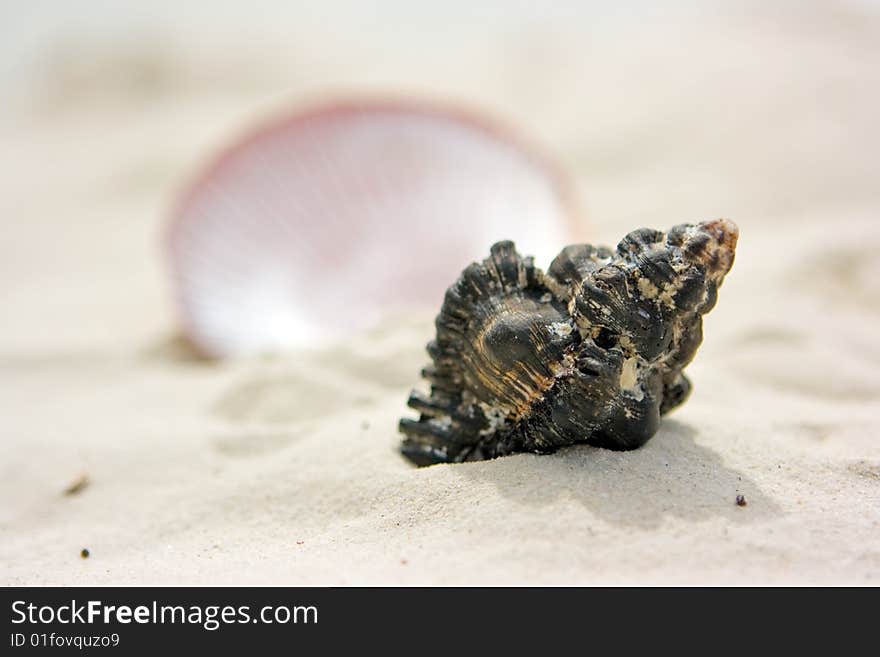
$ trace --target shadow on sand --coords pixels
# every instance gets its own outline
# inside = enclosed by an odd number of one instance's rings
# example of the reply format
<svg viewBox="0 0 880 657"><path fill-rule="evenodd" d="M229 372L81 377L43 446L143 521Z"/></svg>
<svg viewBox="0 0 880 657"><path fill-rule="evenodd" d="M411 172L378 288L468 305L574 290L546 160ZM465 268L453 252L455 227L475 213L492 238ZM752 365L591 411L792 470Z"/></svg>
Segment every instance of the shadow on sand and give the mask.
<svg viewBox="0 0 880 657"><path fill-rule="evenodd" d="M210 366L216 364L216 360L199 351L188 338L179 333L164 336L149 343L139 353L140 358L146 362L169 363L185 365Z"/></svg>
<svg viewBox="0 0 880 657"><path fill-rule="evenodd" d="M552 455L518 455L485 462L466 464L454 468L460 477L494 483L501 495L528 506L543 507L562 497L576 500L605 521L619 525L652 528L659 526L667 516L695 522L721 516L737 523L764 520L783 513L748 477L724 464L718 453L695 442L695 431L689 426L673 420L665 420L656 436L643 449L627 452L618 452L586 446L571 447ZM737 506L735 497L743 494L748 506Z"/></svg>

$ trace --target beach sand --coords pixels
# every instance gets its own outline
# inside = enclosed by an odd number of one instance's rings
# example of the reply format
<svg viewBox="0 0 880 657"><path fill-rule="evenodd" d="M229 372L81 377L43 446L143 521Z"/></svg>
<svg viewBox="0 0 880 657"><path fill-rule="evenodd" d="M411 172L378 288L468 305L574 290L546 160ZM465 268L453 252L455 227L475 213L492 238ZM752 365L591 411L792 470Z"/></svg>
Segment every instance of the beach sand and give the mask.
<svg viewBox="0 0 880 657"><path fill-rule="evenodd" d="M880 584L880 192L876 155L880 150L880 14L869 6L809 4L792 13L753 8L633 19L620 16L509 17L503 25L477 13L467 22L399 13L399 30L377 31L378 18L350 17L334 43L316 18L302 26L294 12L266 39L222 27L191 40L155 21L143 32L126 25L100 35L57 27L23 79L5 81L11 103L0 124L2 320L0 324L0 584ZM518 455L487 462L414 469L398 453L397 422L424 363L435 307L398 315L336 347L214 363L199 360L179 337L159 242L174 194L204 158L251 122L286 107L344 89L422 93L487 108L545 143L576 176L591 240L613 244L630 229L726 216L742 229L736 262L705 325L705 340L688 373L695 391L642 450L618 453L579 445L548 456Z"/></svg>

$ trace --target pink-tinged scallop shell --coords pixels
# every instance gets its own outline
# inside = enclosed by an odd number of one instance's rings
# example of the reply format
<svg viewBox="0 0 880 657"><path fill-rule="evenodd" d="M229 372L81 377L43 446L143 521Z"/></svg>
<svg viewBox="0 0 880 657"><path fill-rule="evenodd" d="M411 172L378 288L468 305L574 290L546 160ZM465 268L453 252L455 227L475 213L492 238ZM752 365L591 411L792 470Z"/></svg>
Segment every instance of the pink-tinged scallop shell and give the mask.
<svg viewBox="0 0 880 657"><path fill-rule="evenodd" d="M339 103L280 119L237 143L211 162L178 202L167 239L177 308L187 336L199 350L213 357L267 351L331 340L365 327L386 314L415 306L433 308L442 300L448 277L482 255L486 245L503 238L517 240L540 260L548 260L560 245L577 238L577 219L568 184L547 159L489 121L444 108L404 102L386 103Z"/></svg>

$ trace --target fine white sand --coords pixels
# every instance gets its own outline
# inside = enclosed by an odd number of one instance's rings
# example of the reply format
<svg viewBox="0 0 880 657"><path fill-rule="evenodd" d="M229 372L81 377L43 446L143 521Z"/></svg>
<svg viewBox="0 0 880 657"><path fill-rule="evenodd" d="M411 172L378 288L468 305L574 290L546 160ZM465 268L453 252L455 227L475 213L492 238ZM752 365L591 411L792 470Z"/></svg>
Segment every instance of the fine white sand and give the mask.
<svg viewBox="0 0 880 657"><path fill-rule="evenodd" d="M252 15L174 14L170 4L142 25L120 16L114 26L39 14L3 17L6 47L21 67L1 69L6 105L1 125L0 259L0 584L475 584L880 583L880 189L876 154L880 151L880 17L870 3L837 6L804 3L776 12L736 3L736 11L591 15L588 9L511 17L499 3L459 15L465 4L419 16L401 2L374 17L333 6L326 20L274 4ZM210 364L195 359L178 336L158 242L174 191L199 162L248 122L284 107L338 89L415 91L485 107L544 141L577 176L592 240L612 244L630 229L726 215L742 228L737 261L705 323L705 341L689 372L695 392L644 448L627 454L577 446L550 456L518 455L489 462L415 469L398 455L396 427L432 336L431 311L398 316L336 348ZM63 491L84 474L90 483L73 495Z"/></svg>

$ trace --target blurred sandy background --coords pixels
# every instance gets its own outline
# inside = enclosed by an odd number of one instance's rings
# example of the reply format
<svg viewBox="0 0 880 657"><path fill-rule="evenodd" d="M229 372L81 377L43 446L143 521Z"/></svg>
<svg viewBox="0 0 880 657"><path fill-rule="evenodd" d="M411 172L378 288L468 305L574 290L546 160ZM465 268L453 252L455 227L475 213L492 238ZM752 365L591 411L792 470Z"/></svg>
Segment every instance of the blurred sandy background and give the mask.
<svg viewBox="0 0 880 657"><path fill-rule="evenodd" d="M252 2L0 2L0 308L0 582L5 584L174 583L877 583L880 578L880 292L880 185L876 153L880 152L880 4L875 2L659 3L467 2ZM200 163L253 122L297 102L326 98L337 91L415 93L485 108L542 141L575 173L594 240L613 244L630 229L726 215L742 228L738 257L706 326L704 346L690 370L695 393L642 451L618 454L579 446L545 458L523 455L482 463L414 470L396 454L396 422L423 363L432 317L417 316L356 337L338 349L209 365L192 360L178 342L157 240L174 194ZM73 496L62 492L84 472L92 483Z"/></svg>

